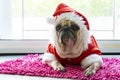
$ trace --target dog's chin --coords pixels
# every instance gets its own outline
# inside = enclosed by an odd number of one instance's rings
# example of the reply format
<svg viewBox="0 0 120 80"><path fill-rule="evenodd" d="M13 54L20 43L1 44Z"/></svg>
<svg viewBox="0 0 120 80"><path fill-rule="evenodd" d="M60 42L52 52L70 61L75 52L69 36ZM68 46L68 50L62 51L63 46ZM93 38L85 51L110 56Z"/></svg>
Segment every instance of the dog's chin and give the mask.
<svg viewBox="0 0 120 80"><path fill-rule="evenodd" d="M74 46L75 42L73 39L69 38L66 38L62 40L62 44L66 47L72 48Z"/></svg>
<svg viewBox="0 0 120 80"><path fill-rule="evenodd" d="M72 51L73 48L75 44L74 40L73 40L70 38L65 38L63 39L61 44L62 44L61 48L64 53L64 55L68 55L66 56L71 55Z"/></svg>

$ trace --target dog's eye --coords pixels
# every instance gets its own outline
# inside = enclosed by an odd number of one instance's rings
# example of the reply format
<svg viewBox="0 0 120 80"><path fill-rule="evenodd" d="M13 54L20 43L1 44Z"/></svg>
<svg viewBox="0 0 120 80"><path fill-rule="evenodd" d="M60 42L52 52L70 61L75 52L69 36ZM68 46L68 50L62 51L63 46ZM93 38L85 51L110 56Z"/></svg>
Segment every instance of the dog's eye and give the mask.
<svg viewBox="0 0 120 80"><path fill-rule="evenodd" d="M79 26L77 25L73 25L72 24L71 29L75 31L79 30Z"/></svg>
<svg viewBox="0 0 120 80"><path fill-rule="evenodd" d="M61 25L57 25L56 27L56 31L59 31L61 29Z"/></svg>

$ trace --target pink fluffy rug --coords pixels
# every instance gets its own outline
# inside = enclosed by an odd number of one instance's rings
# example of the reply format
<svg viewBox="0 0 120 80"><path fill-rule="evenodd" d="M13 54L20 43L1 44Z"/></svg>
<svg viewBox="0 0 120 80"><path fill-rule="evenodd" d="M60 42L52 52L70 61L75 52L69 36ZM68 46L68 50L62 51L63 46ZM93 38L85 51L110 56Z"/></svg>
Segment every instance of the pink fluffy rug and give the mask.
<svg viewBox="0 0 120 80"><path fill-rule="evenodd" d="M42 64L42 63L39 59L39 54L31 54L27 55L18 59L14 60L10 60L2 63L0 63L0 73L3 74L16 74L21 75L36 76L47 77L64 78L78 79L87 80L120 80L120 58L103 58L104 63L102 67L98 70L96 74L90 77L85 77L83 73L83 69L82 71L81 68L77 65L65 65L66 71L64 72L54 71L51 66L50 68L47 64Z"/></svg>

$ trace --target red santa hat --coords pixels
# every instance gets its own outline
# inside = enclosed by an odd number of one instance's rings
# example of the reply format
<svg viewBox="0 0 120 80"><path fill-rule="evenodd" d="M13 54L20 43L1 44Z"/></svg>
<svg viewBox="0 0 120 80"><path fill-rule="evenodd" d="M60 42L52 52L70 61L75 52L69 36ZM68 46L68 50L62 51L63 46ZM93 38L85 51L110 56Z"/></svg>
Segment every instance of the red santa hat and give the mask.
<svg viewBox="0 0 120 80"><path fill-rule="evenodd" d="M87 19L85 18L87 17L85 17L80 13L67 5L63 3L60 3L56 9L56 10L53 15L54 18L55 16L55 19L56 23L60 21L61 19L65 19L63 18L69 19L73 21L78 25L81 26L82 25L88 29L89 31L90 29L89 24Z"/></svg>

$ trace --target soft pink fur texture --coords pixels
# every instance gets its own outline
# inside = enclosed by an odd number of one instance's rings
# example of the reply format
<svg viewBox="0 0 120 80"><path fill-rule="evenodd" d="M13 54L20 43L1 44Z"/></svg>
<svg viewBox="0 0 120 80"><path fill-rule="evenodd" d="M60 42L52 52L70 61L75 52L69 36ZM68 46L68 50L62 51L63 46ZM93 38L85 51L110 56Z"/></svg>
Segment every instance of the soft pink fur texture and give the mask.
<svg viewBox="0 0 120 80"><path fill-rule="evenodd" d="M103 62L104 62L102 67L97 71L97 73L90 77L88 77L84 76L83 71L80 67L79 65L65 65L66 70L65 72L61 72L53 70L54 69L46 64L43 64L39 58L39 54L30 54L28 55L27 55L18 59L12 60L7 61L0 63L0 73L3 74L16 74L21 75L36 76L47 77L62 78L66 78L77 79L82 80L80 79L89 80L120 80L120 58L103 58Z"/></svg>

